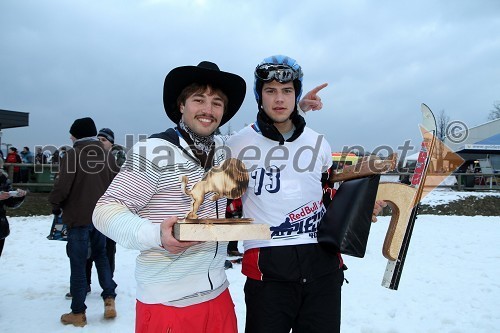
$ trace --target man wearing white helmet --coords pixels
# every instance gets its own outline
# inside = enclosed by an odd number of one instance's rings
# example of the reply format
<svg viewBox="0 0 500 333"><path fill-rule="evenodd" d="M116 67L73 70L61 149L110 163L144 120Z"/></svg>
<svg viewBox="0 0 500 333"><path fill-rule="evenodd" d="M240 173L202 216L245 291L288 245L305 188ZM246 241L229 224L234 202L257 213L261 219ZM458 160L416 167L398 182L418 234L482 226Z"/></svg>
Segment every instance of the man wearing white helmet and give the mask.
<svg viewBox="0 0 500 333"><path fill-rule="evenodd" d="M254 218L256 223L268 223L272 239L243 241L244 251L242 273L248 277L245 285L246 319L246 333L322 332L340 332L341 287L344 279L343 271L345 266L339 253L331 253L319 245L317 239L317 226L326 210L323 204L323 182L327 179L326 174L332 163L330 146L323 136L307 127L304 118L299 114L297 106L301 97L303 76L302 69L294 59L280 54L266 59L255 68L254 94L258 105L258 112L256 122L245 128L228 140L232 156L241 159L249 171L249 186L242 198L244 216ZM321 109L321 102L316 93L327 84L318 87L306 95L309 105L300 104L307 109Z"/></svg>

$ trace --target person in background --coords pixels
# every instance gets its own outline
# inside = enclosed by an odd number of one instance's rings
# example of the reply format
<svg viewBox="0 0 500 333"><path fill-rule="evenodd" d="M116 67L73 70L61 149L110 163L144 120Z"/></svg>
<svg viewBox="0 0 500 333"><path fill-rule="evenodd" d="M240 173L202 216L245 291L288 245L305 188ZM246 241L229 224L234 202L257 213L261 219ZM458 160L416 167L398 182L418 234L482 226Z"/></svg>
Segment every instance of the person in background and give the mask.
<svg viewBox="0 0 500 333"><path fill-rule="evenodd" d="M4 247L6 237L9 235L10 231L9 223L7 219L5 207L13 208L17 208L22 204L24 200L26 195L26 191L19 189L16 190L14 194L9 192L14 192L9 179L7 174L4 169L4 163L3 159L0 159L0 258Z"/></svg>
<svg viewBox="0 0 500 333"><path fill-rule="evenodd" d="M103 145L105 150L111 152L115 159L118 166L121 167L125 161L125 154L122 146L118 145L115 145L115 140L114 133L111 129L107 128L102 128L98 133L97 137ZM110 264L112 276L114 275L115 266L116 242L110 238L106 237L106 246L108 258Z"/></svg>
<svg viewBox="0 0 500 333"><path fill-rule="evenodd" d="M33 154L26 145L23 149L20 154L22 162L22 163L29 164L33 164L34 162L34 158ZM20 179L22 183L25 183L29 182L30 174L31 167L26 166L22 166L20 169Z"/></svg>
<svg viewBox="0 0 500 333"><path fill-rule="evenodd" d="M57 148L53 153L51 159L51 163L53 164L57 164L55 165L59 164L60 157L59 155L59 151Z"/></svg>
<svg viewBox="0 0 500 333"><path fill-rule="evenodd" d="M111 319L116 317L115 300L116 295L115 290L117 285L113 280L109 263L106 253L106 240L104 235L95 228L92 222L92 213L96 203L105 191L111 182L118 169L112 155L104 149L103 144L96 138L97 132L94 121L87 117L75 120L70 129L70 138L73 143L73 148L68 150L60 160L59 175L49 196L53 214L58 215L62 213L64 222L68 227L68 253L70 260L71 275L70 280L70 292L72 296L71 312L61 315L61 322L66 325L71 324L75 326L82 327L87 324L85 299L87 292L86 265L89 247L98 273L100 285L103 291L101 295L104 302L104 319Z"/></svg>
<svg viewBox="0 0 500 333"><path fill-rule="evenodd" d="M307 127L304 118L299 114L297 106L302 93L303 75L301 67L294 59L281 55L265 58L256 68L254 74L254 92L258 108L256 121L229 138L227 143L231 150L231 155L242 160L249 171L249 187L242 197L244 216L254 218L255 222L268 224L271 234L271 240L249 240L243 242L244 250L242 272L247 278L244 289L246 308L246 333L340 332L341 287L344 279L343 270L344 266L340 254L327 251L318 244L316 231L318 223L326 210L323 204L323 182L332 163L330 146L323 136ZM375 216L380 211L382 203L377 203L374 209Z"/></svg>
<svg viewBox="0 0 500 333"><path fill-rule="evenodd" d="M9 147L9 151L5 161L7 163L22 163L22 160L20 156L17 152L17 148L13 147ZM12 179L13 183L19 183L20 181L20 166L13 166L13 177Z"/></svg>
<svg viewBox="0 0 500 333"><path fill-rule="evenodd" d="M103 128L98 132L97 137L102 144L105 151L110 151L114 157L118 166L121 167L125 160L125 155L123 147L114 144L114 133L111 129L107 128ZM106 251L109 262L111 273L112 278L114 277L115 265L116 243L115 241L107 237L106 238ZM93 259L91 255L87 260L86 267L87 287L87 293L90 293L91 289L91 277L92 273ZM69 291L65 296L66 299L70 299L73 297Z"/></svg>
<svg viewBox="0 0 500 333"><path fill-rule="evenodd" d="M35 157L35 164L46 164L47 162L47 156L43 153L42 148L37 148L37 151Z"/></svg>
<svg viewBox="0 0 500 333"><path fill-rule="evenodd" d="M62 159L66 153L67 149L64 145L63 147L60 147L59 152L59 158Z"/></svg>
<svg viewBox="0 0 500 333"><path fill-rule="evenodd" d="M126 159L126 155L124 147L114 142L115 138L114 133L111 129L107 128L102 128L99 132L97 137L104 145L105 149L110 150L112 154L115 158L117 165L121 167L124 163Z"/></svg>

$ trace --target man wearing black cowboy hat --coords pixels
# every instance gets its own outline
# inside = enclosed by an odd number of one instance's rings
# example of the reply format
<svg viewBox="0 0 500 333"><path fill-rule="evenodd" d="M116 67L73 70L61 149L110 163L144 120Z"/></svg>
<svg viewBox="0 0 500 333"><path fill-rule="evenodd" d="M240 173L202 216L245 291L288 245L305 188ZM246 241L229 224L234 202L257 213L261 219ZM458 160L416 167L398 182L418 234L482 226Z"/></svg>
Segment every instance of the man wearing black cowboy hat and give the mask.
<svg viewBox="0 0 500 333"><path fill-rule="evenodd" d="M227 242L179 242L172 235L172 227L179 217L185 217L191 208L191 197L182 192L180 176L188 176L190 186L200 181L208 168L219 164L226 158L224 149L217 149L225 144L214 132L235 115L244 100L246 88L245 82L240 76L220 70L216 64L205 61L196 66L175 67L165 78L163 99L166 113L176 126L136 144L119 173L96 206L93 216L94 223L99 230L123 246L140 250L136 268L137 289L136 332L182 331L191 332L237 332L237 326L234 306L228 288L228 281L224 270ZM227 199L222 198L215 201L205 200L197 212L200 218L224 218Z"/></svg>

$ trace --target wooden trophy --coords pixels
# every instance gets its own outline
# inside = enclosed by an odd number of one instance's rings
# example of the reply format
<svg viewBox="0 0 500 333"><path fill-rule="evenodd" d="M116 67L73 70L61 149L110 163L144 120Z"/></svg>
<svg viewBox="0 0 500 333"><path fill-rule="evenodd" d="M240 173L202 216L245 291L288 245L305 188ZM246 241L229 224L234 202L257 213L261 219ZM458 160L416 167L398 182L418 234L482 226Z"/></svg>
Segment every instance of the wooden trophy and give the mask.
<svg viewBox="0 0 500 333"><path fill-rule="evenodd" d="M181 241L227 241L265 239L270 239L270 231L268 224L253 223L253 218L219 218L199 219L197 213L199 208L204 201L206 194L210 192L214 193L210 200L215 201L223 197L231 199L240 198L245 192L248 186L248 172L245 166L240 160L233 158L229 158L217 166L212 167L199 182L194 185L191 189L187 188L188 179L187 175L182 177L182 181L184 193L192 197L192 202L191 210L184 219L179 220L174 226L174 237ZM219 210L225 212L226 207L219 207Z"/></svg>
<svg viewBox="0 0 500 333"><path fill-rule="evenodd" d="M424 193L428 193L453 171L442 173L437 178L435 185L426 190L426 182L430 167L435 161L436 166L446 162L450 165L460 165L464 160L454 153L437 140L435 136L437 129L435 117L427 105L422 104L421 109L423 120L420 127L423 139L416 167L409 184L379 182L375 200L382 200L388 203L392 210L392 214L382 249L382 254L388 261L382 282L383 286L397 291L403 269L418 211L419 205ZM330 178L330 182L344 181L387 172L395 168L396 155L394 155L386 160L379 160L375 157L369 157L365 159L358 165L349 166L340 173L333 173Z"/></svg>

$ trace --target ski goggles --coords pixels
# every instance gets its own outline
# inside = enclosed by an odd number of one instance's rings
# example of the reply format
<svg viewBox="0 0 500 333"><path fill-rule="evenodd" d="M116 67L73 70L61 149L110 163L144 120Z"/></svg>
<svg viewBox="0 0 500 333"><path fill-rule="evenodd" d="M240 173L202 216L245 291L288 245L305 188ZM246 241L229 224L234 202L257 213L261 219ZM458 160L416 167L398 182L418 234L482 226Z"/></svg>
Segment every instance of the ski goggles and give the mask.
<svg viewBox="0 0 500 333"><path fill-rule="evenodd" d="M275 64L262 64L257 66L255 73L256 77L264 82L269 82L275 80L280 83L284 83L292 81L299 78L301 74L300 69L296 70L291 67L287 65Z"/></svg>

